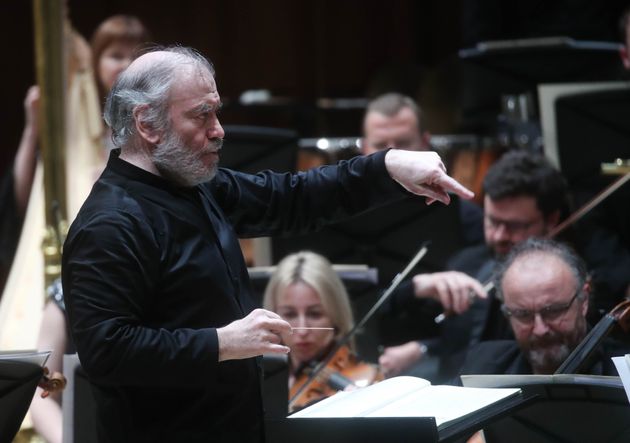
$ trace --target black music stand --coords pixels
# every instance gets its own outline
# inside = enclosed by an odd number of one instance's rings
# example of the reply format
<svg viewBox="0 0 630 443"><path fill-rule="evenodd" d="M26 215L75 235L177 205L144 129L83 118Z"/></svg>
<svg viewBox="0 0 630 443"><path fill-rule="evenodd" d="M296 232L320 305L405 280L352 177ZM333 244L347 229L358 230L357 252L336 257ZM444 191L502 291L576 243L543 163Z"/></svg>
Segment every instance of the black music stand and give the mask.
<svg viewBox="0 0 630 443"><path fill-rule="evenodd" d="M562 172L572 186L589 187L600 189L614 178L603 176L601 172L601 163L611 162L618 158L626 159L630 157L630 129L627 118L630 114L630 88L608 90L570 94L557 98L554 105L557 140L557 154Z"/></svg>
<svg viewBox="0 0 630 443"><path fill-rule="evenodd" d="M225 136L223 148L220 153L220 166L235 170L252 174L268 169L278 172L294 172L297 164L298 134L292 130L265 127L238 125L224 125Z"/></svg>
<svg viewBox="0 0 630 443"><path fill-rule="evenodd" d="M620 380L615 377L602 377L575 375L563 375L537 379L534 375L529 382L525 375L519 383L497 383L492 386L509 387L520 387L524 396L530 403L484 428L486 443L505 442L523 443L535 441L543 443L562 442L630 442L630 405ZM501 380L499 375L495 380ZM471 384L464 382L466 386Z"/></svg>
<svg viewBox="0 0 630 443"><path fill-rule="evenodd" d="M331 443L341 442L346 443L366 443L377 442L400 443L414 443L418 442L431 443L439 441L434 417L422 417L370 418L358 417L356 418L301 418L278 420L270 420L265 423L267 443L283 443L287 442L316 443L326 442Z"/></svg>
<svg viewBox="0 0 630 443"><path fill-rule="evenodd" d="M305 443L335 442L352 443L366 443L379 442L398 443L417 442L430 443L434 442L447 443L459 442L492 423L514 413L532 401L519 394L483 409L451 424L438 428L434 417L362 417L340 418L290 418L266 421L266 434L268 443L282 443L292 441L299 441Z"/></svg>
<svg viewBox="0 0 630 443"><path fill-rule="evenodd" d="M601 173L601 164L614 162L617 158L630 159L630 128L627 121L630 111L630 86L601 91L582 92L560 96L554 102L557 154L563 175L567 178L576 208L580 207L619 177ZM630 281L627 270L630 262L630 204L630 187L627 183L576 224L577 239L575 245L593 269L593 282L597 296L593 300L593 309L589 310L589 319L596 322L603 312L609 312L621 299L621 295Z"/></svg>
<svg viewBox="0 0 630 443"><path fill-rule="evenodd" d="M475 47L459 50L459 58L462 62L462 108L472 125L481 119L484 126L494 127L500 109L501 95L531 93L535 99L537 85L543 83L556 83L615 80L621 75L621 64L619 60L619 44L609 42L581 41L566 37L545 37L541 38L480 42Z"/></svg>
<svg viewBox="0 0 630 443"><path fill-rule="evenodd" d="M42 367L36 364L18 361L0 361L0 412L0 441L5 442L11 442L17 433L30 405L38 383L44 373Z"/></svg>
<svg viewBox="0 0 630 443"><path fill-rule="evenodd" d="M263 400L263 405L266 419L277 419L286 417L288 413L288 400L289 396L288 383L289 376L288 369L288 358L286 354L270 354L262 356L263 376L262 390Z"/></svg>

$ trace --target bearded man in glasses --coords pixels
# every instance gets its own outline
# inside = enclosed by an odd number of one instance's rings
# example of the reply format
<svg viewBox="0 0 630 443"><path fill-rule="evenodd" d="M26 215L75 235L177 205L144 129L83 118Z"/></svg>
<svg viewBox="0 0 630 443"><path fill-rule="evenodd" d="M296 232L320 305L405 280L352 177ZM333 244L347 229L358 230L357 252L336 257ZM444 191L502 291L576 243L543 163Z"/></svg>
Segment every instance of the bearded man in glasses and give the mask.
<svg viewBox="0 0 630 443"><path fill-rule="evenodd" d="M572 250L560 243L550 240L530 239L513 248L500 267L495 278L496 295L502 302L501 310L510 323L516 340L494 340L479 343L469 350L467 359L462 368L461 374L553 374L585 337L588 331L586 316L588 310L590 288L584 263ZM596 375L617 375L610 356L627 354L629 347L609 339L604 341L602 347L595 352L585 372Z"/></svg>
<svg viewBox="0 0 630 443"><path fill-rule="evenodd" d="M488 293L483 284L489 281L497 265L515 246L531 237L541 237L547 235L559 222L568 205L568 193L566 181L560 172L541 155L519 150L508 151L490 168L484 179L484 228L485 244L465 248L450 259L445 272L418 274L396 294L396 305L403 309L416 298L416 302L425 303L426 308L446 313L446 318L440 326L439 335L386 348L379 361L387 377L402 373L430 379L435 383L444 383L456 377L460 370L468 348L479 341L513 338L512 331L500 311L500 304L492 292Z"/></svg>

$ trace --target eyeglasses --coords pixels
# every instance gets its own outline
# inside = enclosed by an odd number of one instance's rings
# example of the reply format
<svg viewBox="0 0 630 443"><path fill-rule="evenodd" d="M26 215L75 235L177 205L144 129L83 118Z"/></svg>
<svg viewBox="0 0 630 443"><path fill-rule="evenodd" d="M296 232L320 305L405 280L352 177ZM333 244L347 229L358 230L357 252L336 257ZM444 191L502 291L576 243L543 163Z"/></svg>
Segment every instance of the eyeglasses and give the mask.
<svg viewBox="0 0 630 443"><path fill-rule="evenodd" d="M504 228L506 232L512 233L523 232L527 230L537 222L535 221L524 222L516 221L510 221L500 220L493 217L489 215L485 215L485 220L490 228L497 229L501 226L505 227Z"/></svg>
<svg viewBox="0 0 630 443"><path fill-rule="evenodd" d="M568 302L563 304L553 304L536 311L521 309L510 309L504 305L501 306L501 310L506 317L514 319L524 324L531 324L535 321L536 314L539 314L542 320L548 323L555 321L562 317L570 308L575 300L582 292L578 290Z"/></svg>

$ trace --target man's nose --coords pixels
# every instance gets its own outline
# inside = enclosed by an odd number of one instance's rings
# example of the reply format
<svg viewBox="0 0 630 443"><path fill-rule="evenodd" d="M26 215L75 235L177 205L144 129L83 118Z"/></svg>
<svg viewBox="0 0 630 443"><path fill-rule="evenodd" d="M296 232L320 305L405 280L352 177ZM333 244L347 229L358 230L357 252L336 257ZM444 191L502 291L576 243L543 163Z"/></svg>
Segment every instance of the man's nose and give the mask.
<svg viewBox="0 0 630 443"><path fill-rule="evenodd" d="M223 139L225 135L225 133L221 124L220 123L219 118L215 117L210 127L209 127L207 135L208 139L218 138Z"/></svg>
<svg viewBox="0 0 630 443"><path fill-rule="evenodd" d="M494 240L500 241L509 239L509 233L504 223L499 223L494 230L493 233Z"/></svg>
<svg viewBox="0 0 630 443"><path fill-rule="evenodd" d="M533 328L532 332L537 336L542 336L546 334L549 330L549 327L543 319L540 314L541 313L535 313Z"/></svg>

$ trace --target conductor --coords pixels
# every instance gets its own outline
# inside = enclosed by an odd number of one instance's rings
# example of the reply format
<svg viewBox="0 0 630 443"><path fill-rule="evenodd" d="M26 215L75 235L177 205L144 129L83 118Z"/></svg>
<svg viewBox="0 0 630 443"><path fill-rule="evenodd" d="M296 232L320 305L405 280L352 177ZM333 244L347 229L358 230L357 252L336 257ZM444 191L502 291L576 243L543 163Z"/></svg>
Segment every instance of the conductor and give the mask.
<svg viewBox="0 0 630 443"><path fill-rule="evenodd" d="M120 75L108 97L104 115L117 149L112 151L107 166L70 228L64 247L62 275L69 322L81 362L90 380L97 406L98 433L100 442L211 441L263 441L263 417L257 357L264 353L286 353L290 350L281 343L281 334L291 333L291 326L272 311L256 309L250 296L249 279L237 238L307 231L403 196L406 190L427 197L427 203L449 202L448 191L470 199L473 194L447 175L437 153L390 150L293 175L264 172L248 175L217 167L224 133L216 114L221 105L212 65L196 51L181 47L158 48L139 57Z"/></svg>

